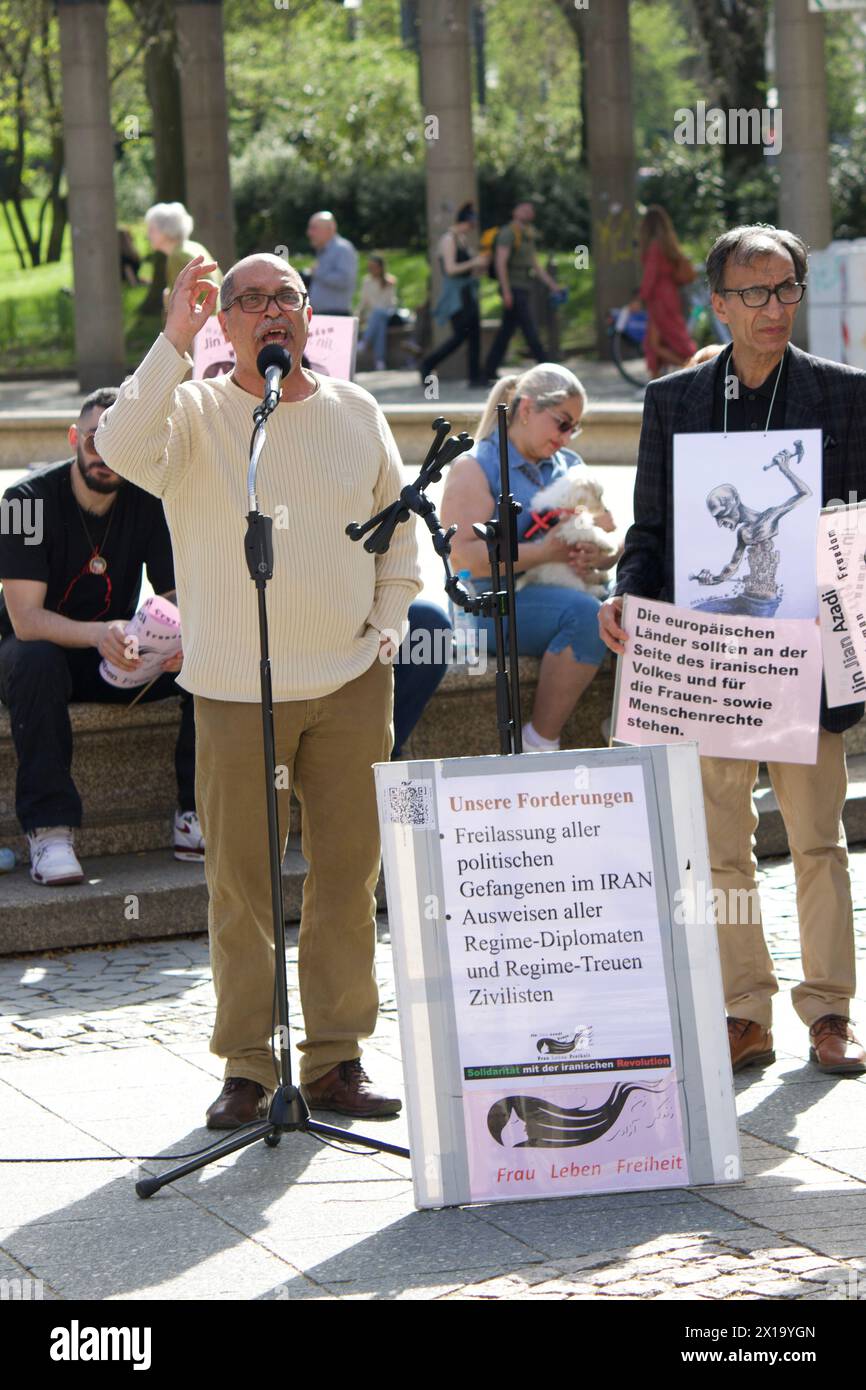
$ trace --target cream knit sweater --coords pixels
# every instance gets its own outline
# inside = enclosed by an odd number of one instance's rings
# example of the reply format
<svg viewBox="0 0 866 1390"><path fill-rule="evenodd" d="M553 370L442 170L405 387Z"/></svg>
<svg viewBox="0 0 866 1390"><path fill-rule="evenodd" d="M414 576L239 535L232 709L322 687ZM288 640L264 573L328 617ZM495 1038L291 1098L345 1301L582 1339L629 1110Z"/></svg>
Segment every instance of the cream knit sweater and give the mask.
<svg viewBox="0 0 866 1390"><path fill-rule="evenodd" d="M397 527L390 550L375 558L344 534L349 521L362 521L397 498L404 481L395 443L381 409L370 393L347 381L317 376L318 390L304 401L281 402L269 421L267 440L257 473L258 508L273 518L274 575L267 588L273 696L276 701L309 699L328 694L365 672L377 657L380 631L402 630L410 601L420 588L414 517ZM178 683L193 694L221 700L255 702L260 698L257 596L245 562L248 450L256 398L229 379L182 381L192 364L161 334L114 404L101 418L95 445L111 469L163 500L172 541L185 656Z"/></svg>

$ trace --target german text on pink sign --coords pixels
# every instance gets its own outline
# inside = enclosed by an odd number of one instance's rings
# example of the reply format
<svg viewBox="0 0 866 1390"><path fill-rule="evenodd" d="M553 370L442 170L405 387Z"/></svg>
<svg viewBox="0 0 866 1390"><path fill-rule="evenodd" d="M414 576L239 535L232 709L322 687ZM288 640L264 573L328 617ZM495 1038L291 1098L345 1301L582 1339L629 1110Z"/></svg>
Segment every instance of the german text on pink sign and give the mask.
<svg viewBox="0 0 866 1390"><path fill-rule="evenodd" d="M625 598L622 626L629 635L625 655L620 658L613 735L618 742L641 745L695 740L703 756L810 764L816 762L822 668L820 630L810 619L758 619L743 615L727 617L640 598Z"/></svg>

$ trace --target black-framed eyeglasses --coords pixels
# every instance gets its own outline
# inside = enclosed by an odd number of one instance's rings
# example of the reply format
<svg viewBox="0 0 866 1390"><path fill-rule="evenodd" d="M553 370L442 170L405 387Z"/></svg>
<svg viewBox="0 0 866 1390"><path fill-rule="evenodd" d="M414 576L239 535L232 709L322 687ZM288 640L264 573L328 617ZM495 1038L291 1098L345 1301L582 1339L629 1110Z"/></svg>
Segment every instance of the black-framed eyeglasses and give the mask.
<svg viewBox="0 0 866 1390"><path fill-rule="evenodd" d="M242 311L246 313L258 313L267 308L273 300L278 307L287 311L296 311L302 307L308 299L307 292L302 293L293 288L288 288L274 294L252 291L241 294L224 306L223 313L227 311L236 304L240 306Z"/></svg>
<svg viewBox="0 0 866 1390"><path fill-rule="evenodd" d="M762 286L753 286L740 289L724 289L720 291L721 296L736 294L740 296L744 306L754 308L765 306L769 301L771 295L775 294L780 304L789 305L800 303L805 293L806 287L805 283L787 280L772 287Z"/></svg>

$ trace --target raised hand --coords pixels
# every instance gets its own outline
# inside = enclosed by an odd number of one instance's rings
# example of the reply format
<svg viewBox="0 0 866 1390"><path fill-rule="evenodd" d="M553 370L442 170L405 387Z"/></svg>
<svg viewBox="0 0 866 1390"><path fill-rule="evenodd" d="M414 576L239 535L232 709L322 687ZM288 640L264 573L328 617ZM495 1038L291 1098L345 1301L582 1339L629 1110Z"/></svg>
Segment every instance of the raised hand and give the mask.
<svg viewBox="0 0 866 1390"><path fill-rule="evenodd" d="M199 255L185 265L178 275L168 300L164 333L178 352L184 354L189 350L196 335L207 322L216 306L219 288L207 275L218 267L215 262L206 262L203 256Z"/></svg>

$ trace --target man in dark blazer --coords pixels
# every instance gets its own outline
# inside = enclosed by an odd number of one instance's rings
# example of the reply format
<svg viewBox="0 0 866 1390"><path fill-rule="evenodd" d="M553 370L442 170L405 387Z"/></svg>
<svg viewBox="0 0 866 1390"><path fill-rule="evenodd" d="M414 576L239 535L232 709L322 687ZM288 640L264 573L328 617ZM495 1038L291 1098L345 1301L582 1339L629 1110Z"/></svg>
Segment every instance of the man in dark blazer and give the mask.
<svg viewBox="0 0 866 1390"><path fill-rule="evenodd" d="M706 262L714 311L732 332L733 344L711 360L653 382L646 391L634 500L634 516L617 571L616 594L601 607L599 620L602 639L618 655L628 639L621 626L622 595L674 601L673 446L674 435L721 430L816 429L823 430L823 502L846 502L866 492L866 372L811 356L789 344L795 316L806 285L806 245L793 233L766 226L738 227L718 238ZM768 769L786 829L795 872L804 980L792 992L794 1007L810 1033L810 1058L824 1072L855 1075L866 1070L866 1054L853 1034L847 1014L855 989L853 918L845 836L841 820L847 785L842 733L863 715L862 703L829 710L823 693L816 765L769 763ZM718 930L733 1071L774 1061L770 1001L779 988L763 934L755 877L754 834L758 821L753 799L758 763L735 758L700 758L713 882L730 910L720 912Z"/></svg>

